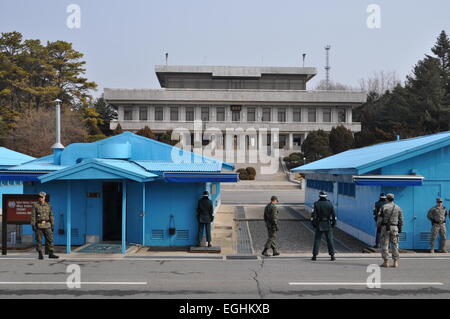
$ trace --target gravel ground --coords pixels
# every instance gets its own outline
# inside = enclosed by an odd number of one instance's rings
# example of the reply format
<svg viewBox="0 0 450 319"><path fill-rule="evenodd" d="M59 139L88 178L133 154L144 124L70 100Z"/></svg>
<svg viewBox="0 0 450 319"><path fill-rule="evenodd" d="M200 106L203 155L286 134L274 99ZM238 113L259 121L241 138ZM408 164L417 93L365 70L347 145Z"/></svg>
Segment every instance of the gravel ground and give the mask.
<svg viewBox="0 0 450 319"><path fill-rule="evenodd" d="M363 249L367 247L367 245L359 240L350 235L343 231L335 227L334 232L334 238L345 246L349 248L348 251L351 252L362 252ZM311 215L310 209L306 209L301 207L290 207L293 209L298 212L300 216L304 218L309 219ZM310 227L311 228L310 224L306 225Z"/></svg>
<svg viewBox="0 0 450 319"><path fill-rule="evenodd" d="M312 251L313 243L313 234L307 224L310 221L287 221L279 220L279 230L277 236L278 241L277 242L280 252L293 253L303 253ZM257 254L262 250L267 239L267 232L264 221L248 221L254 249ZM362 250L366 245L338 229L334 229L334 238L350 249L348 250L338 252L362 252ZM320 251L320 253L327 253L326 243L322 240Z"/></svg>
<svg viewBox="0 0 450 319"><path fill-rule="evenodd" d="M311 252L313 244L313 234L302 224L305 222L295 221L285 221L281 220L278 225L279 229L277 236L278 249L282 252L292 253L307 252ZM268 236L264 221L249 221L249 227L254 247L255 253L260 253L264 246ZM321 252L327 253L326 245L321 245L320 253Z"/></svg>
<svg viewBox="0 0 450 319"><path fill-rule="evenodd" d="M263 220L264 218L264 211L265 207L266 206L263 205L259 206L249 206L245 207L245 217L248 219L259 219ZM301 219L298 217L302 217L298 214L293 214L288 208L287 210L285 206L278 205L279 212L278 216L279 220L288 219L290 220L295 219Z"/></svg>

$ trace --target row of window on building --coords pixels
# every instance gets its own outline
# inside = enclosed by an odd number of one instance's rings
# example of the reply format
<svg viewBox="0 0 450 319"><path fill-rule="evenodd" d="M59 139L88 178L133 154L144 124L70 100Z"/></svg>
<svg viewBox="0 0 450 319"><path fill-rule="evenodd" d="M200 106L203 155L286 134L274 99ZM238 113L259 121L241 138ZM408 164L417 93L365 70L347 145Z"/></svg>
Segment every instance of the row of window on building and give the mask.
<svg viewBox="0 0 450 319"><path fill-rule="evenodd" d="M263 107L261 119L257 119L257 108L248 106L246 109L246 122L255 122L259 120L266 122L274 121L272 118L272 107ZM243 111L241 105L231 106L231 121L236 122L240 122ZM216 122L227 122L226 106L218 106L216 109ZM180 121L180 108L176 106L169 106L169 121ZM162 121L166 120L164 111L165 107L157 105L154 109L154 121ZM276 122L287 122L287 108L283 107L278 107L276 111ZM200 107L200 119L205 122L211 121L211 107ZM184 106L185 117L185 121L194 121L195 117L195 106ZM307 108L306 122L317 122L317 107ZM292 107L292 118L293 122L302 122L302 107ZM322 122L332 122L332 107L328 108L321 108L322 114ZM342 123L346 122L346 108L337 108L337 122ZM149 119L147 106L141 106L139 109L139 120L146 121ZM133 120L133 107L124 107L124 114L123 121Z"/></svg>
<svg viewBox="0 0 450 319"><path fill-rule="evenodd" d="M313 180L307 180L307 187L310 188L328 192L332 193L333 191L333 182L329 181ZM346 196L355 197L356 191L355 184L353 183L349 183L339 182L338 185L338 194Z"/></svg>
<svg viewBox="0 0 450 319"><path fill-rule="evenodd" d="M267 90L305 90L306 88L305 81L296 79L282 79L268 78L257 80L227 79L216 79L191 77L183 78L179 76L174 77L166 77L166 87L171 88L188 88L211 89L234 89Z"/></svg>

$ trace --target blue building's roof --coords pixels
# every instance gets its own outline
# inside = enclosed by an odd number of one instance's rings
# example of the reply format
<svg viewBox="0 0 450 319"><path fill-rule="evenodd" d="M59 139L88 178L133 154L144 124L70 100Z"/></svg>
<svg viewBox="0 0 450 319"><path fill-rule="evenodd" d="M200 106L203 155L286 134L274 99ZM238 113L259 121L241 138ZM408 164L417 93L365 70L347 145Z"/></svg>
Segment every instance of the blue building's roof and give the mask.
<svg viewBox="0 0 450 319"><path fill-rule="evenodd" d="M185 150L128 132L92 143L78 143L70 144L56 155L52 154L41 158L30 161L24 164L6 168L8 172L3 178L17 178L24 174L33 174L33 178L37 178L42 182L47 182L52 180L87 179L115 179L120 178L133 180L142 182L149 181L162 176L164 172L207 173L220 173L222 168L233 169L234 165Z"/></svg>
<svg viewBox="0 0 450 319"><path fill-rule="evenodd" d="M125 160L97 159L91 159L72 166L47 174L40 176L39 179L43 183L55 180L78 180L101 179L118 179L116 178L135 180L133 181L142 182L149 181L158 176L148 171L136 164Z"/></svg>
<svg viewBox="0 0 450 319"><path fill-rule="evenodd" d="M431 151L437 149L450 145L450 131L413 138L378 144L362 148L349 150L308 164L292 169L291 172L310 173L352 174L364 174L385 166L393 164Z"/></svg>
<svg viewBox="0 0 450 319"><path fill-rule="evenodd" d="M176 163L172 162L152 161L136 161L134 162L143 167L147 170L153 172L220 172L222 168L222 164L220 162L200 163Z"/></svg>
<svg viewBox="0 0 450 319"><path fill-rule="evenodd" d="M63 169L67 167L68 166L56 165L51 162L40 162L32 161L21 165L14 166L9 168L9 170L20 171L39 171L44 172L55 171Z"/></svg>
<svg viewBox="0 0 450 319"><path fill-rule="evenodd" d="M4 168L5 167L13 166L21 164L35 159L35 158L15 151L8 149L4 147L0 147L0 167Z"/></svg>

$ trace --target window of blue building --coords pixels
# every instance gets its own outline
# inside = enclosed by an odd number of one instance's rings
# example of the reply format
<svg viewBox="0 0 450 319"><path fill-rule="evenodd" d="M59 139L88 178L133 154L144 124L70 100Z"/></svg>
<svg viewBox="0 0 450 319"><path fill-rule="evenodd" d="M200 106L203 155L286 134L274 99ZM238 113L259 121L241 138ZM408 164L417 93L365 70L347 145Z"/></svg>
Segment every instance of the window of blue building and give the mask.
<svg viewBox="0 0 450 319"><path fill-rule="evenodd" d="M353 183L338 183L338 194L348 196L355 197L355 184Z"/></svg>
<svg viewBox="0 0 450 319"><path fill-rule="evenodd" d="M322 190L328 192L333 192L333 182L329 181L313 180L307 180L307 187L315 189Z"/></svg>

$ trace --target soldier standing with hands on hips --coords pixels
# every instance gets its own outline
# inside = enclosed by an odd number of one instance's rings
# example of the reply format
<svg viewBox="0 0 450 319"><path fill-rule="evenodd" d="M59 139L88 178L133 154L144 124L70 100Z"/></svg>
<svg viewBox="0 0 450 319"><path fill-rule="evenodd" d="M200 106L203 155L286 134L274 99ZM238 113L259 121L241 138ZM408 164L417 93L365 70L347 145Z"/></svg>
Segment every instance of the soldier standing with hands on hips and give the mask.
<svg viewBox="0 0 450 319"><path fill-rule="evenodd" d="M446 219L449 214L447 208L443 206L442 202L443 202L442 198L436 198L437 205L431 208L428 212L427 217L431 221L432 225L431 238L431 246L430 253L434 253L434 247L436 238L438 233L440 234L440 252L447 253L445 246L446 242Z"/></svg>
<svg viewBox="0 0 450 319"><path fill-rule="evenodd" d="M382 207L380 212L381 222L381 245L383 262L381 267L388 267L389 249L389 244L392 243L392 253L393 263L392 267L396 268L400 265L398 264L399 256L399 234L402 230L403 220L403 214L402 210L399 206L394 203L394 194L390 193L386 195L387 199L387 203Z"/></svg>
<svg viewBox="0 0 450 319"><path fill-rule="evenodd" d="M321 239L324 233L326 238L328 249L329 254L331 257L331 261L335 261L335 253L333 235L333 229L336 224L336 217L334 208L332 203L327 198L327 193L322 190L319 194L319 200L314 203L314 208L311 216L311 220L315 229L313 253L311 260L315 261L319 252Z"/></svg>
<svg viewBox="0 0 450 319"><path fill-rule="evenodd" d="M49 249L49 258L57 259L59 256L54 255L53 235L54 223L54 217L51 205L46 202L46 193L41 191L39 194L38 202L33 205L31 213L31 225L34 232L35 232L37 245L36 247L39 254L39 259L43 259L42 244L42 237L44 234L45 239Z"/></svg>
<svg viewBox="0 0 450 319"><path fill-rule="evenodd" d="M277 250L276 237L276 233L278 230L278 209L276 205L278 202L278 198L275 196L271 196L271 203L265 206L264 215L264 220L267 228L268 234L268 238L263 251L261 255L268 256L270 255L267 252L271 247L273 251L273 256L277 256L281 254Z"/></svg>

